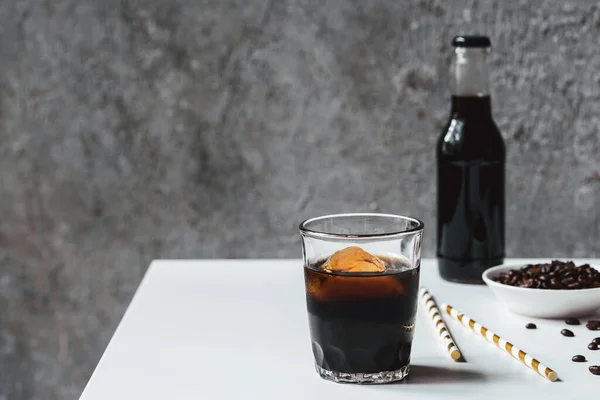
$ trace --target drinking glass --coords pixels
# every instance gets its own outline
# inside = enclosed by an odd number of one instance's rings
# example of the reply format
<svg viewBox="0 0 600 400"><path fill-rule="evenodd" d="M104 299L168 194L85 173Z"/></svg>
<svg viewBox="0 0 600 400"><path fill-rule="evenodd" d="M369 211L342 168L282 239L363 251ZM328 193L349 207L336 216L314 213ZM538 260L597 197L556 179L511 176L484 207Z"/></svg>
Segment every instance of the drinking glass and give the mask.
<svg viewBox="0 0 600 400"><path fill-rule="evenodd" d="M306 296L313 355L317 372L324 378L337 382L362 383L386 383L401 380L408 375L418 296L423 223L415 218L389 214L362 213L329 215L309 219L301 223L299 227L302 239Z"/></svg>

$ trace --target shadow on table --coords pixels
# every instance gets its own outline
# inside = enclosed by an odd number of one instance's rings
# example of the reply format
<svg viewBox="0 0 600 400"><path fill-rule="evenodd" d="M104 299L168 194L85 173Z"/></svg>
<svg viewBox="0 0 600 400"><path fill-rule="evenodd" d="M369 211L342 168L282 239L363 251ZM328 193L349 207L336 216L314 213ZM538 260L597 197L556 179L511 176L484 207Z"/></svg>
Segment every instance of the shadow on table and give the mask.
<svg viewBox="0 0 600 400"><path fill-rule="evenodd" d="M410 366L410 376L404 381L408 384L419 384L424 383L428 384L443 383L454 383L476 382L486 380L483 374L475 371L461 370L435 366L413 365Z"/></svg>

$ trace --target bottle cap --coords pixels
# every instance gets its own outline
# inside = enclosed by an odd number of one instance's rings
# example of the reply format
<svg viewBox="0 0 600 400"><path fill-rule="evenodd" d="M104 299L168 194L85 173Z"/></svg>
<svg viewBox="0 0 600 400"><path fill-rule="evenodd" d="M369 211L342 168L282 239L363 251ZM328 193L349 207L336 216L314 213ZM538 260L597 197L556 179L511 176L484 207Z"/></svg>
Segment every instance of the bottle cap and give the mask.
<svg viewBox="0 0 600 400"><path fill-rule="evenodd" d="M461 35L453 38L452 42L452 46L456 47L469 48L486 48L491 47L491 42L489 37L480 35Z"/></svg>

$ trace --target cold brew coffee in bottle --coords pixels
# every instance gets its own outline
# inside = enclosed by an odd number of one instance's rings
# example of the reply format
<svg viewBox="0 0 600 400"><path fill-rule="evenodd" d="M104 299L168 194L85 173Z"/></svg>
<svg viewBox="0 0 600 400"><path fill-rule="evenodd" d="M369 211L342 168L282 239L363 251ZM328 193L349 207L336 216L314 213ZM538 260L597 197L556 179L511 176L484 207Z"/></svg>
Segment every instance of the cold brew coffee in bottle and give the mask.
<svg viewBox="0 0 600 400"><path fill-rule="evenodd" d="M450 118L437 144L437 252L440 274L445 280L468 283L478 283L482 281L481 274L486 268L503 263L505 243L505 144L492 116L487 60L491 45L489 38L484 36L458 36L453 39L454 55L451 69L452 93Z"/></svg>

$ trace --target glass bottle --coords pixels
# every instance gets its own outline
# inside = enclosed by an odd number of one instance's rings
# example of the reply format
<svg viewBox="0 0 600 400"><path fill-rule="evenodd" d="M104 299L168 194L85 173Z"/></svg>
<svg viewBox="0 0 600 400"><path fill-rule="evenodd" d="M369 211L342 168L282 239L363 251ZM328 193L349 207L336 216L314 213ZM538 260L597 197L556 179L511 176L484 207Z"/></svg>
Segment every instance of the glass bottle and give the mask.
<svg viewBox="0 0 600 400"><path fill-rule="evenodd" d="M486 268L502 263L505 255L505 144L492 115L487 60L491 45L489 38L484 36L458 36L453 39L454 55L451 69L452 81L452 93L450 118L437 143L437 254L440 274L445 280L468 283L482 282L481 275Z"/></svg>

